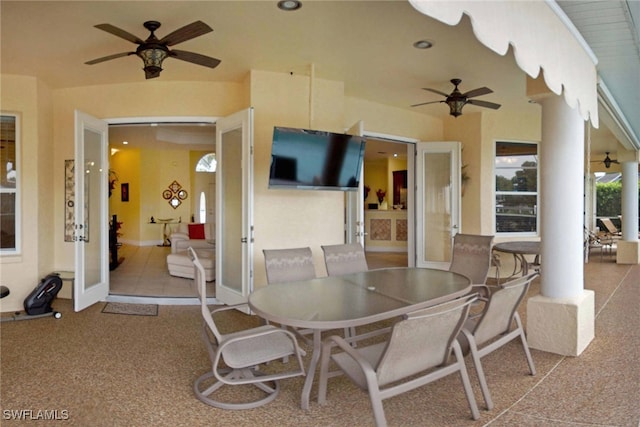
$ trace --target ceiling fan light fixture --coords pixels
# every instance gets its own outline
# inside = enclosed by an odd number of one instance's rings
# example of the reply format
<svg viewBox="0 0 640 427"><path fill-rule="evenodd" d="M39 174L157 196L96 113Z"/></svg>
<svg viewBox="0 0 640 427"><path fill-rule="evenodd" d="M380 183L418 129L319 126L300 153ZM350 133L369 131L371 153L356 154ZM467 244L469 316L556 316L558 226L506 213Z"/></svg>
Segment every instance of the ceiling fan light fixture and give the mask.
<svg viewBox="0 0 640 427"><path fill-rule="evenodd" d="M158 76L162 69L162 63L168 56L168 50L157 47L155 48L150 48L138 51L137 54L144 62L144 69L146 73Z"/></svg>
<svg viewBox="0 0 640 427"><path fill-rule="evenodd" d="M603 162L604 162L605 168L610 168L612 161L607 152L607 154Z"/></svg>
<svg viewBox="0 0 640 427"><path fill-rule="evenodd" d="M457 118L458 116L462 115L462 109L466 103L467 102L463 99L456 99L452 100L447 100L446 102L448 105L450 109L450 115L451 115Z"/></svg>

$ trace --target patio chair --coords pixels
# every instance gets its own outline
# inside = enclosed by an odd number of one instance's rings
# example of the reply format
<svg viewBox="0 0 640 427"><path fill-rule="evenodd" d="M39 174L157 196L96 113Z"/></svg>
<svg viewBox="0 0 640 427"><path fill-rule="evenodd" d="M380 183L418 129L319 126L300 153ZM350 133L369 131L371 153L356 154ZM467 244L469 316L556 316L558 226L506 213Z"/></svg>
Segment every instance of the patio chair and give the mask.
<svg viewBox="0 0 640 427"><path fill-rule="evenodd" d="M592 251L596 250L600 250L600 260L603 260L604 253L606 250L609 255L612 251L612 246L614 242L612 237L608 235L604 234L597 234L591 231L584 227L584 258L585 262L589 262L589 258Z"/></svg>
<svg viewBox="0 0 640 427"><path fill-rule="evenodd" d="M449 271L464 275L470 279L472 285L485 285L489 270L492 264L492 250L493 236L474 235L457 233L454 238L452 259Z"/></svg>
<svg viewBox="0 0 640 427"><path fill-rule="evenodd" d="M268 284L281 283L312 279L316 277L315 266L314 268L312 253L309 247L302 248L280 249L268 249L263 250L267 280Z"/></svg>
<svg viewBox="0 0 640 427"><path fill-rule="evenodd" d="M194 391L197 398L201 401L216 408L237 410L254 408L270 402L276 398L280 389L278 380L305 375L299 346L295 337L291 332L269 325L223 334L217 328L214 317L217 313L238 308L244 304L220 307L211 311L206 302L206 284L204 268L193 249L189 247L188 252L193 260L194 268L194 278L199 296L202 316L204 320L203 335L211 362L211 370L200 376L194 383ZM252 384L263 392L257 400L234 402L219 400L222 393L215 393L225 385L245 385ZM294 355L298 366L293 369L283 369L273 373L264 373L258 369L259 365L285 358ZM234 397L239 393L229 393Z"/></svg>
<svg viewBox="0 0 640 427"><path fill-rule="evenodd" d="M327 245L321 246L323 251L326 268L329 276L334 276L360 272L367 271L368 267L363 247L358 243L350 244Z"/></svg>
<svg viewBox="0 0 640 427"><path fill-rule="evenodd" d="M388 341L368 346L357 348L351 347L350 343L338 336L330 336L323 343L319 384L318 403L322 404L326 403L327 383L329 375L328 365L331 360L357 385L369 394L377 427L387 426L382 400L412 390L456 372L460 374L473 419L479 419L479 413L460 346L456 338L468 314L470 304L477 298L475 294L412 313L394 325ZM334 345L343 351L331 355ZM449 363L449 356L452 350L456 361Z"/></svg>
<svg viewBox="0 0 640 427"><path fill-rule="evenodd" d="M316 278L315 265L314 267L312 252L309 247L302 247L298 248L276 249L265 249L263 252L265 259L265 266L268 284L283 283L313 279ZM311 342L307 335L311 335L313 331L309 329L293 329L298 335L308 343Z"/></svg>
<svg viewBox="0 0 640 427"><path fill-rule="evenodd" d="M481 362L481 358L519 337L526 357L531 375L535 375L536 371L526 338L524 329L517 309L525 297L531 282L539 274L535 272L528 275L514 279L500 286L498 290L494 291L486 301L484 309L480 315L468 319L458 337L462 349L464 354L471 352L474 365L478 374L482 392L488 410L493 409L493 404ZM511 328L515 320L515 328Z"/></svg>
<svg viewBox="0 0 640 427"><path fill-rule="evenodd" d="M363 247L360 243L348 244L326 245L321 246L323 251L326 268L329 276L336 276L367 271L368 267ZM356 329L353 327L345 330L345 336L350 338L356 336Z"/></svg>

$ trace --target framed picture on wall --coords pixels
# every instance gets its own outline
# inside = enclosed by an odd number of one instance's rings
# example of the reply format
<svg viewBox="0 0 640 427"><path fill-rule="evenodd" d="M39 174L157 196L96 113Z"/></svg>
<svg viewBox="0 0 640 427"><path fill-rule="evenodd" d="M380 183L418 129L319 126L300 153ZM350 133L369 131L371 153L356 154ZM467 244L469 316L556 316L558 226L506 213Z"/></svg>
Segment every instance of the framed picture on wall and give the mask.
<svg viewBox="0 0 640 427"><path fill-rule="evenodd" d="M124 202L128 202L129 200L129 184L127 183L122 183L121 186L121 201Z"/></svg>

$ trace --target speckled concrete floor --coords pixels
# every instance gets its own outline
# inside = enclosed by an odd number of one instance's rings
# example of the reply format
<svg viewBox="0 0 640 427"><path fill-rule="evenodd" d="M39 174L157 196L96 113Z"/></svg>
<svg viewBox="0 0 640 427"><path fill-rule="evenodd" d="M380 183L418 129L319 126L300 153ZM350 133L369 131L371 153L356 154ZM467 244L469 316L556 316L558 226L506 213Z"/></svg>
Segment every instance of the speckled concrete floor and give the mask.
<svg viewBox="0 0 640 427"><path fill-rule="evenodd" d="M212 408L195 399L192 390L193 381L208 368L208 358L200 336L201 320L196 306L160 306L158 317L131 316L101 313L104 303L99 303L79 313L74 313L69 300L56 300L54 307L64 315L60 320L49 318L0 324L0 423L4 426L46 424L41 418L65 418L64 425L85 426L362 426L374 425L367 396L344 378L331 379L327 405L321 406L312 400L310 411L299 409L301 378L282 381L282 390L276 401L257 409L235 412ZM596 291L596 338L580 357L565 357L536 350L532 352L539 373L529 377L522 350L513 342L483 359L495 405L492 411L484 410L477 380L469 362L475 394L481 409L481 420L472 421L458 376L452 376L384 402L385 411L390 426L564 426L587 425L637 427L640 420L640 366L638 362L640 343L640 266L625 266L605 261L585 265L585 286ZM258 324L259 320L236 312L226 312L222 327L245 327ZM27 416L28 420L15 420L18 415Z"/></svg>

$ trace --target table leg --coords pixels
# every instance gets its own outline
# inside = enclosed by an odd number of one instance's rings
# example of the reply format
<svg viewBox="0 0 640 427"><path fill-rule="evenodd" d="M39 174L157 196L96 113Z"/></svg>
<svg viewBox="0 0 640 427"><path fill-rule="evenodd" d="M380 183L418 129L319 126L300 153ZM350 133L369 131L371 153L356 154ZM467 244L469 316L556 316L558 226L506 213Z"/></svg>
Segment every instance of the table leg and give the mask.
<svg viewBox="0 0 640 427"><path fill-rule="evenodd" d="M307 410L309 409L310 396L316 370L319 360L321 352L321 330L314 330L313 335L313 349L310 363L308 367L304 384L302 391L301 405L302 409Z"/></svg>
<svg viewBox="0 0 640 427"><path fill-rule="evenodd" d="M522 276L526 276L528 273L528 262L526 259L524 254L520 254L521 260L521 266Z"/></svg>

